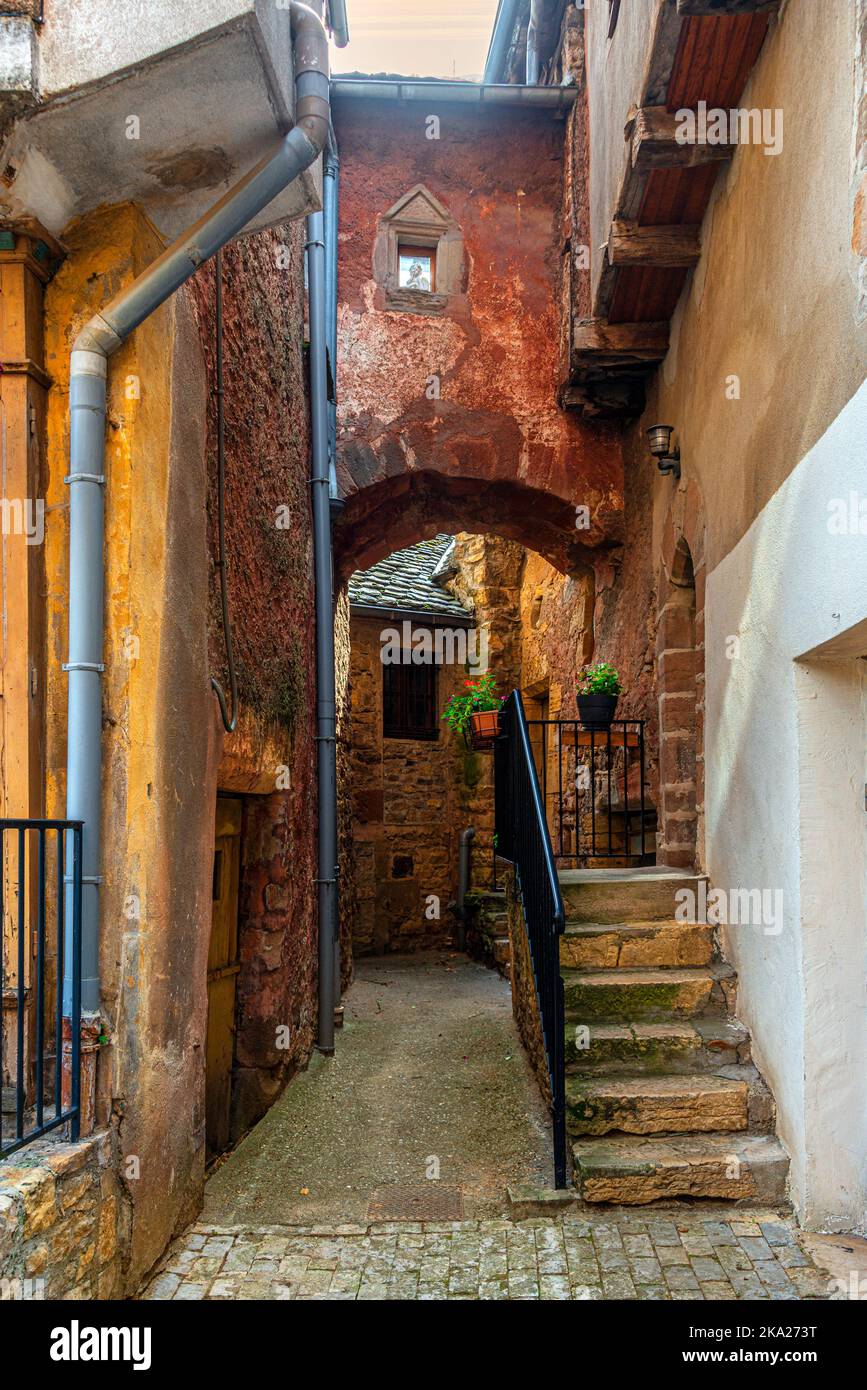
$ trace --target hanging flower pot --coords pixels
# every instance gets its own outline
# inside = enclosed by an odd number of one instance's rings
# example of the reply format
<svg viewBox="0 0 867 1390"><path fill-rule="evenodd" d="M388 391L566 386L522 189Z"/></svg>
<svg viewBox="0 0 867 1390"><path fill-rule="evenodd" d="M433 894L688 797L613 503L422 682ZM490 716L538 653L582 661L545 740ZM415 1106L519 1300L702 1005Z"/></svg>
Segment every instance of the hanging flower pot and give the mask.
<svg viewBox="0 0 867 1390"><path fill-rule="evenodd" d="M597 663L585 669L580 678L576 696L579 715L582 723L591 728L609 728L613 721L622 688L619 675L608 663Z"/></svg>
<svg viewBox="0 0 867 1390"><path fill-rule="evenodd" d="M487 674L478 678L465 680L463 692L451 695L442 717L447 721L453 732L462 735L467 745L479 750L492 748L495 740L499 734L499 722L502 697L497 693L495 676Z"/></svg>
<svg viewBox="0 0 867 1390"><path fill-rule="evenodd" d="M500 717L499 710L491 711L475 711L470 716L470 736L474 748L488 747L499 734L499 723Z"/></svg>

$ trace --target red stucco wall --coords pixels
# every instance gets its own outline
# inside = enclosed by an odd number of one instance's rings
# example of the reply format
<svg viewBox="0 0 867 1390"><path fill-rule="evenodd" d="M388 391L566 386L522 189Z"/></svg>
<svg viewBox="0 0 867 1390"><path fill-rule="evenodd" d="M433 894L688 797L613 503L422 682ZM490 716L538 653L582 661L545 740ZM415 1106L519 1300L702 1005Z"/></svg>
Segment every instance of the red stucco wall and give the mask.
<svg viewBox="0 0 867 1390"><path fill-rule="evenodd" d="M564 245L563 120L549 111L480 110L434 102L337 101L335 117L341 158L339 398L341 486L349 501L336 535L342 571L370 564L396 548L449 528L503 534L538 550L564 570L619 538L623 479L619 438L611 427L580 421L557 406L561 356L561 289ZM464 286L442 316L390 311L372 268L378 222L402 196L421 182L458 223L465 241ZM429 399L425 387L433 374L440 376L440 399ZM576 505L589 508L589 527L576 530ZM429 114L440 115L439 139L427 139Z"/></svg>

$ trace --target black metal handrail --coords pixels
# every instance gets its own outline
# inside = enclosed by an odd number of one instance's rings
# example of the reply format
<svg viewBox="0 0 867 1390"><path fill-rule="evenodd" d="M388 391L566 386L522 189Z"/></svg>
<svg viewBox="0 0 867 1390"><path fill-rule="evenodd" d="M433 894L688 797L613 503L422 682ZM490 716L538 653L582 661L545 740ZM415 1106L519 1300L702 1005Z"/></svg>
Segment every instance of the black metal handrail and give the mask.
<svg viewBox="0 0 867 1390"><path fill-rule="evenodd" d="M0 1077L6 1091L7 1079L14 1095L15 1135L7 1140L4 1134L4 1110L0 1107L0 1158L12 1153L35 1139L69 1121L71 1140L78 1139L80 1118L81 920L82 860L82 822L46 819L0 819L0 923L3 929L0 956L0 994L4 1012L0 1029ZM15 1063L7 1067L6 1001L15 1003ZM64 1085L64 1032L69 1036L70 1068ZM49 963L53 969L53 999L45 997ZM48 877L53 878L53 891L47 888ZM46 1076L53 1061L53 1077Z"/></svg>
<svg viewBox="0 0 867 1390"><path fill-rule="evenodd" d="M535 980L537 1006L547 1061L550 1087L556 1188L566 1186L565 1077L565 1018L563 980L560 973L559 940L566 924L563 903L520 691L513 691L503 705L500 737L495 744L495 819L498 854L513 863Z"/></svg>
<svg viewBox="0 0 867 1390"><path fill-rule="evenodd" d="M537 765L555 860L575 867L585 860L631 860L635 866L655 863L655 831L650 819L654 814L647 797L645 781L645 722L639 719L614 720L609 726L593 726L578 719L529 719L528 727ZM630 779L636 783L630 792Z"/></svg>

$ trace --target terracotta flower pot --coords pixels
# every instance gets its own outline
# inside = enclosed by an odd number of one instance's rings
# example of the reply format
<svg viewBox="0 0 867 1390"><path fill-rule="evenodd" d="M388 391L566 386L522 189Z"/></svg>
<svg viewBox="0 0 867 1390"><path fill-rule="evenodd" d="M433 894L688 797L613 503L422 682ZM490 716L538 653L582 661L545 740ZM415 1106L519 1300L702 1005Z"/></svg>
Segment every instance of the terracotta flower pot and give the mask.
<svg viewBox="0 0 867 1390"><path fill-rule="evenodd" d="M470 733L473 744L477 747L489 744L499 735L499 729L500 713L498 709L491 711L478 711L471 714L470 719Z"/></svg>

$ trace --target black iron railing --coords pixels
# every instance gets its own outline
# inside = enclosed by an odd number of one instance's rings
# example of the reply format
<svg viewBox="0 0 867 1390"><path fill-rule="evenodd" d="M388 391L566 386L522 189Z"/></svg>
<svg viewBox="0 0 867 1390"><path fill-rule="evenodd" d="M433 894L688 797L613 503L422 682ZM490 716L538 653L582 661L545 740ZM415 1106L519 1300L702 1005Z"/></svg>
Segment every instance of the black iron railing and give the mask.
<svg viewBox="0 0 867 1390"><path fill-rule="evenodd" d="M593 727L578 719L528 720L528 732L537 768L554 856L560 867L580 867L593 860L612 860L635 866L655 863L655 811L648 801L645 783L645 726L642 720L616 720L608 727Z"/></svg>
<svg viewBox="0 0 867 1390"><path fill-rule="evenodd" d="M498 855L513 862L535 980L537 1004L547 1061L550 1086L556 1188L566 1187L564 991L560 973L559 940L564 928L564 908L520 691L513 691L502 706L501 735L495 745L495 819Z"/></svg>
<svg viewBox="0 0 867 1390"><path fill-rule="evenodd" d="M0 819L0 921L3 930L0 957L0 995L2 999L2 1026L0 1030L0 1073L4 1101L0 1113L0 1156L4 1156L69 1121L71 1139L78 1139L80 1108L80 1068L82 823L58 820ZM67 1038L69 1066L64 1069L64 1051Z"/></svg>

